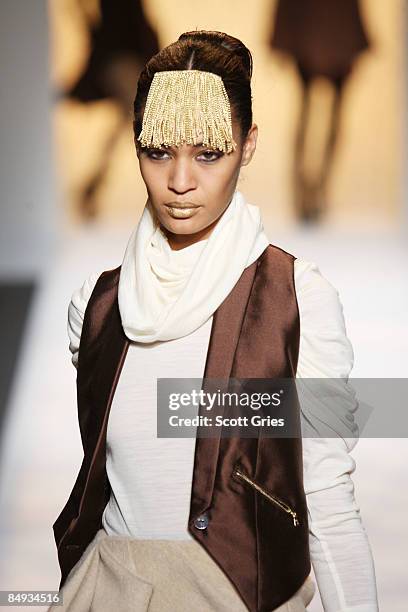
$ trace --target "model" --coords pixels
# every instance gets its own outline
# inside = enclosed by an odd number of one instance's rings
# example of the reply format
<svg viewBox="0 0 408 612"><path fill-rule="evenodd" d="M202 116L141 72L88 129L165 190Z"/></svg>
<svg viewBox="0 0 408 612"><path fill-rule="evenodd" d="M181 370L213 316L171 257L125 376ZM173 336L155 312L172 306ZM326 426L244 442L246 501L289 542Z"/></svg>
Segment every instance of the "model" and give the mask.
<svg viewBox="0 0 408 612"><path fill-rule="evenodd" d="M109 612L113 610L163 612L305 611L317 589L311 575L312 563L325 612L374 612L378 611L372 554L355 500L350 475L356 465L348 453L357 441L350 423L350 435L327 438L225 437L219 432L209 437L157 437L157 378L184 378L205 380L338 378L339 394L348 399L347 380L353 364L353 351L346 334L342 308L336 289L322 276L316 264L299 259L271 243L264 231L259 208L248 203L237 187L240 169L252 160L259 128L252 121L251 93L252 55L241 41L221 32L189 31L149 60L140 76L134 106L135 143L141 173L147 189L147 202L118 268L92 274L71 298L68 325L72 360L77 369L78 414L84 453L82 465L69 499L53 526L62 576L60 586L64 604L54 610ZM314 402L291 415L300 421L314 423Z"/></svg>

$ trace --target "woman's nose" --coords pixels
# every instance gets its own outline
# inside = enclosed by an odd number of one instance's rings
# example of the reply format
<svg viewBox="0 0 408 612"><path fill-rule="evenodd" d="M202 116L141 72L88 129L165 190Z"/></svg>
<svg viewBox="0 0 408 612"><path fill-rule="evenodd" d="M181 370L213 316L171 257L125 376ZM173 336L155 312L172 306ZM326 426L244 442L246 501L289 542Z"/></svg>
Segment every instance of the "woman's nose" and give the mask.
<svg viewBox="0 0 408 612"><path fill-rule="evenodd" d="M182 193L190 190L196 188L196 180L189 160L175 160L170 171L168 185L169 189Z"/></svg>

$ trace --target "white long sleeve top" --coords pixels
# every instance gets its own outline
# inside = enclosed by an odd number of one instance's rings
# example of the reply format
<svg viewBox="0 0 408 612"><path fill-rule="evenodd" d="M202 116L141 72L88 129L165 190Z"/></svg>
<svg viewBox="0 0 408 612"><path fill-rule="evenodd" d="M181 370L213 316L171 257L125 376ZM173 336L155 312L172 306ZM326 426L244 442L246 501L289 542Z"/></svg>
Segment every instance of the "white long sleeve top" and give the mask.
<svg viewBox="0 0 408 612"><path fill-rule="evenodd" d="M141 343L131 342L113 399L107 428L107 471L112 493L103 515L103 526L109 535L128 535L138 538L191 539L187 526L190 504L195 438L156 438L156 378L202 378L211 330L212 317L189 335L165 342ZM308 510L310 555L325 612L378 612L378 607L373 559L367 536L354 495L354 486L351 477L356 465L350 453L358 438L339 436L328 438L302 438L304 482ZM300 341L297 378L323 378L340 379L340 394L353 399L347 381L353 366L353 349L347 337L342 307L337 290L323 277L315 263L296 258L295 263L295 286L300 318ZM73 365L77 366L78 352L85 308L100 273L94 273L73 293L68 310L68 332ZM301 425L321 419L314 402L301 402Z"/></svg>

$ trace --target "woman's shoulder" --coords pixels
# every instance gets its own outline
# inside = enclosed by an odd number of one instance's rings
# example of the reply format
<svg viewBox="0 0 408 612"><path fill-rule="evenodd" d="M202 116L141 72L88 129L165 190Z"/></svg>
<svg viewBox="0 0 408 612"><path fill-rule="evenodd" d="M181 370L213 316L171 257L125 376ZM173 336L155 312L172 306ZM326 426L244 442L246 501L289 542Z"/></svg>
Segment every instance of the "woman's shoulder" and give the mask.
<svg viewBox="0 0 408 612"><path fill-rule="evenodd" d="M300 311L303 316L305 323L313 322L316 326L318 322L321 330L325 328L334 327L341 331L345 332L345 328L343 312L343 305L341 301L338 289L324 276L316 262L298 258L294 262L294 276L296 295Z"/></svg>
<svg viewBox="0 0 408 612"><path fill-rule="evenodd" d="M297 293L301 293L315 291L324 291L328 293L338 294L338 290L334 286L322 273L316 262L300 258L295 258L294 263L294 277Z"/></svg>
<svg viewBox="0 0 408 612"><path fill-rule="evenodd" d="M325 276L321 273L319 266L314 262L294 255L276 244L270 243L269 248L272 255L278 254L290 259L294 267L294 278L297 294L310 290L319 291L319 290L328 292L337 293L336 289Z"/></svg>
<svg viewBox="0 0 408 612"><path fill-rule="evenodd" d="M354 355L351 343L347 335L344 313L344 308L337 289L321 272L316 262L300 259L295 259L295 268L294 272L296 295L299 309L301 338L298 371L299 376L344 378L348 378L354 363Z"/></svg>
<svg viewBox="0 0 408 612"><path fill-rule="evenodd" d="M76 310L84 312L87 304L95 286L97 281L101 274L101 272L92 272L85 280L81 286L75 289L71 296L71 300L70 303Z"/></svg>

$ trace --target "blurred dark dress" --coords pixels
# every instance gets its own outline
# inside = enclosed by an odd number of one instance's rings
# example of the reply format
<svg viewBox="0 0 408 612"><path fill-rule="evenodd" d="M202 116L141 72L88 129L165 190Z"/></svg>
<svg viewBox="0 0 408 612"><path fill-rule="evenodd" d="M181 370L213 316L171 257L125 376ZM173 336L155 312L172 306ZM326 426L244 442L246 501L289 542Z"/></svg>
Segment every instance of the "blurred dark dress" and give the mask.
<svg viewBox="0 0 408 612"><path fill-rule="evenodd" d="M352 64L359 54L371 46L363 26L358 1L354 0L278 0L276 12L274 18L274 28L269 43L272 48L285 52L292 56L304 78L310 78L321 75L333 80L344 78L350 72Z"/></svg>
<svg viewBox="0 0 408 612"><path fill-rule="evenodd" d="M110 81L106 72L108 66L113 62L117 63L124 59L133 59L143 66L159 49L158 40L156 34L146 19L140 0L100 0L101 21L95 26L90 26L90 39L91 52L86 67L74 85L64 95L85 102L90 102L112 97L116 97L114 88L110 86ZM137 75L135 75L135 82L132 86L136 90Z"/></svg>

